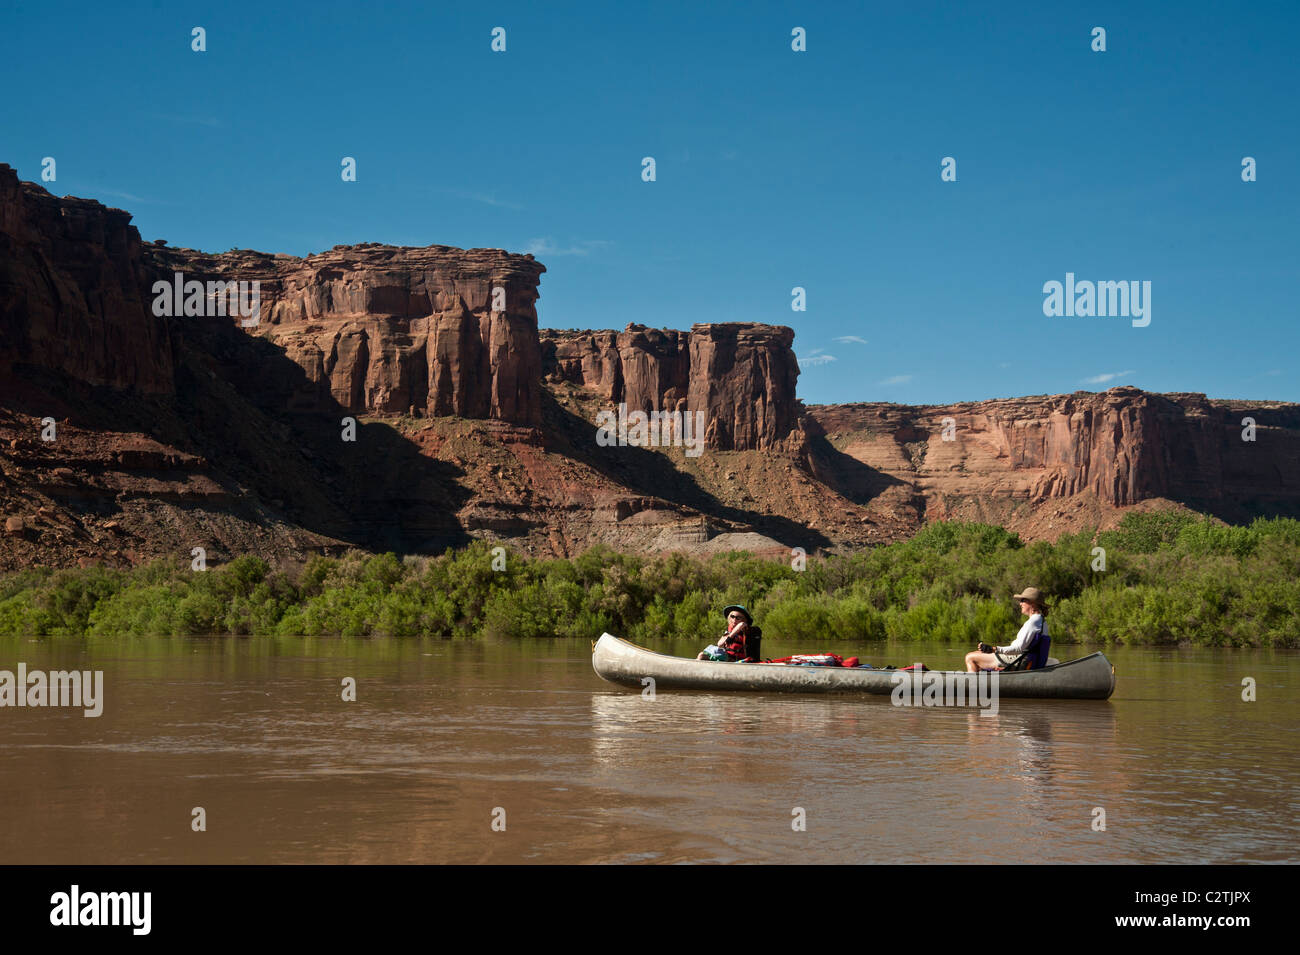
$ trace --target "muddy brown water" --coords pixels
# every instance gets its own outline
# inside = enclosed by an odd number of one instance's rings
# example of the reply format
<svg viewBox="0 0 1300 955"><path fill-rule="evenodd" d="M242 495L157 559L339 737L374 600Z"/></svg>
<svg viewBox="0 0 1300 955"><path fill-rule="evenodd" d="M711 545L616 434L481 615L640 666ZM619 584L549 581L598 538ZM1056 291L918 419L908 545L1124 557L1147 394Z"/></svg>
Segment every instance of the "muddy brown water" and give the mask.
<svg viewBox="0 0 1300 955"><path fill-rule="evenodd" d="M994 718L972 709L894 707L887 697L765 695L659 691L653 698L603 682L590 668L590 641L521 642L222 637L197 639L51 640L0 638L0 670L100 669L104 674L104 714L86 719L81 709L0 707L0 863L877 862L1295 862L1300 860L1300 705L1293 690L1300 667L1296 651L1117 648L1107 652L1118 671L1117 693L1109 702L1003 700ZM941 644L836 644L833 650L872 662L957 667L965 649ZM692 656L698 645L661 644L655 649ZM356 702L342 701L342 680L356 679ZM194 808L205 810L207 831L192 831ZM1241 699L1245 677L1255 680L1255 702ZM1084 650L1062 646L1055 655L1071 659Z"/></svg>

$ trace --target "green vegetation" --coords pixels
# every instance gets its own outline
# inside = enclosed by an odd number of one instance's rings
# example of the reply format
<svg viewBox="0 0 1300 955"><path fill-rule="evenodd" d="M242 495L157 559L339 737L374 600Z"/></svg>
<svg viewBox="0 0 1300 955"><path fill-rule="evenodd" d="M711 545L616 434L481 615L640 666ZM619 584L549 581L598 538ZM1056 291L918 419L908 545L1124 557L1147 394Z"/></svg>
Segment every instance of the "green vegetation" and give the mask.
<svg viewBox="0 0 1300 955"><path fill-rule="evenodd" d="M1300 521L1263 518L1246 527L1225 527L1189 515L1132 513L1113 531L1065 536L1055 543L1024 544L1015 534L988 525L941 523L928 526L910 540L846 556L809 560L806 570L740 553L695 560L678 554L641 557L597 548L571 560L532 560L509 554L504 571L493 571L492 544L481 543L435 558L401 560L391 554L317 558L296 569L274 569L257 557L242 557L203 573L157 563L130 571L32 569L0 578L0 634L45 636L233 634L446 636L595 637L604 629L635 640L670 637L706 640L720 628L719 610L731 601L748 604L768 637L811 646L839 637L1008 642L1021 620L1010 598L1021 586L1037 585L1050 596L1052 634L1057 643L1300 647ZM1105 570L1095 570L1097 546L1105 549Z"/></svg>

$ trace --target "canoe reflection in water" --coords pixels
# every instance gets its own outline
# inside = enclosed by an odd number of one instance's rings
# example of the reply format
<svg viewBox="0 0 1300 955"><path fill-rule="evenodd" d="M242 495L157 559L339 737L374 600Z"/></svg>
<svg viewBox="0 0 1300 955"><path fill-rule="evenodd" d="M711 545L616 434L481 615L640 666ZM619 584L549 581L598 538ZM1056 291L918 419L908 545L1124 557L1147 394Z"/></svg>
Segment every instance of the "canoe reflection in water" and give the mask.
<svg viewBox="0 0 1300 955"><path fill-rule="evenodd" d="M616 796L608 805L634 800L608 815L629 831L674 829L709 847L710 858L797 861L813 850L790 830L792 809L806 809L809 833L817 833L815 859L847 862L934 861L1029 862L1038 858L1103 860L1121 844L1089 830L1092 809L1101 804L1117 819L1128 815L1124 765L1116 751L1116 709L1106 701L1063 706L1053 701L1021 701L986 719L974 708L893 707L886 696L839 696L763 693L658 692L652 697L611 687L591 693L593 785ZM745 805L747 823L731 826L725 807Z"/></svg>

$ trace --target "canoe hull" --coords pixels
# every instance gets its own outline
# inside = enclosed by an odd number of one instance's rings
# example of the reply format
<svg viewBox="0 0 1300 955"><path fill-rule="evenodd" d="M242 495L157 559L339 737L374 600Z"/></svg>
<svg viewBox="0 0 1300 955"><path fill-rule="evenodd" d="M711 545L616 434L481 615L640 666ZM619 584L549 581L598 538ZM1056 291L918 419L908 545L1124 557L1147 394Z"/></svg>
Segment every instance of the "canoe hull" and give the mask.
<svg viewBox="0 0 1300 955"><path fill-rule="evenodd" d="M656 687L699 690L813 693L848 693L890 695L900 683L895 675L900 671L709 662L675 657L649 651L605 632L594 647L592 661L595 672L609 682L640 688L645 678L653 678ZM1103 653L1097 652L1079 659L1036 670L997 674L999 698L1062 699L1109 699L1115 687L1114 669Z"/></svg>

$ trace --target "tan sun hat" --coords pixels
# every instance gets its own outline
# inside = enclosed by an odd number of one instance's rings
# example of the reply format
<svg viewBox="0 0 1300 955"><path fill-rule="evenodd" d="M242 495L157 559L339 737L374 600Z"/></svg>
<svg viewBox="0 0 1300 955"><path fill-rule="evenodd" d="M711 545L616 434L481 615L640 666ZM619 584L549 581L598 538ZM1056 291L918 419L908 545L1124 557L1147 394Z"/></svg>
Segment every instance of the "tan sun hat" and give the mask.
<svg viewBox="0 0 1300 955"><path fill-rule="evenodd" d="M1041 608L1045 608L1046 604L1041 591L1035 587L1027 587L1023 592L1015 595L1013 599L1020 600L1026 600Z"/></svg>

